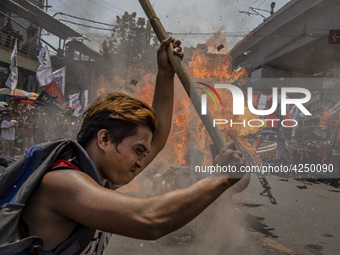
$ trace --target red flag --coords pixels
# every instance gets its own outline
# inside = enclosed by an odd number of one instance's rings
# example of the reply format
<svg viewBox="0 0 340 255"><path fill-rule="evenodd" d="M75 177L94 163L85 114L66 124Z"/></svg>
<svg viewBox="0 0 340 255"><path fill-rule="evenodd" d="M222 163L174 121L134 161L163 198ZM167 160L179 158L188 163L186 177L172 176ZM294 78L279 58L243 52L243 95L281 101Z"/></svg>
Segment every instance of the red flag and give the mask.
<svg viewBox="0 0 340 255"><path fill-rule="evenodd" d="M52 82L43 90L46 92L56 99L61 105L64 105L66 102L63 94L59 86L52 80Z"/></svg>
<svg viewBox="0 0 340 255"><path fill-rule="evenodd" d="M320 122L320 127L327 126L333 127L334 126L339 125L340 104L340 103L340 101L336 104L330 109L318 115Z"/></svg>

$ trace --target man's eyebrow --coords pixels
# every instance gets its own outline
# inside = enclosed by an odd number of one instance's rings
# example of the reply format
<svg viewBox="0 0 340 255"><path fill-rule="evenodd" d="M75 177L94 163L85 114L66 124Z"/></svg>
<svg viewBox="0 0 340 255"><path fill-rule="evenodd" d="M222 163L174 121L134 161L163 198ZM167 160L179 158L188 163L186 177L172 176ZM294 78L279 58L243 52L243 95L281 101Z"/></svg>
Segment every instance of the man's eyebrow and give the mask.
<svg viewBox="0 0 340 255"><path fill-rule="evenodd" d="M140 147L145 151L147 152L145 153L150 153L150 149L149 151L146 146L143 144L141 144L137 143L136 146Z"/></svg>

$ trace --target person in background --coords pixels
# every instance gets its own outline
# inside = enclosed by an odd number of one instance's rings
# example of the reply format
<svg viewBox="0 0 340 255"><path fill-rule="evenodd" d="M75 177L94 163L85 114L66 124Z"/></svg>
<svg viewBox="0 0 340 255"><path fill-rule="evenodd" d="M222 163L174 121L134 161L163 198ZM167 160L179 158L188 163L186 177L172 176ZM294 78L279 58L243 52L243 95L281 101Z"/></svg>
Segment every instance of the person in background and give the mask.
<svg viewBox="0 0 340 255"><path fill-rule="evenodd" d="M45 125L45 141L52 141L56 139L57 137L57 113L55 112L48 112L47 115Z"/></svg>
<svg viewBox="0 0 340 255"><path fill-rule="evenodd" d="M45 116L46 116L44 112L37 112L35 115L35 119L34 136L34 144L39 144L45 141L44 139L45 137Z"/></svg>
<svg viewBox="0 0 340 255"><path fill-rule="evenodd" d="M33 138L34 132L35 122L31 113L29 111L23 119L22 138L23 136L23 145L22 149L23 153L29 148L34 145L34 141Z"/></svg>
<svg viewBox="0 0 340 255"><path fill-rule="evenodd" d="M15 130L17 123L17 121L12 119L12 115L11 113L7 113L4 117L4 119L1 124L2 133L3 145L5 155L12 157L14 156L14 148L15 134Z"/></svg>
<svg viewBox="0 0 340 255"><path fill-rule="evenodd" d="M75 117L69 116L66 123L66 128L65 132L66 138L71 139L75 139L76 137L76 131L77 127L76 126Z"/></svg>
<svg viewBox="0 0 340 255"><path fill-rule="evenodd" d="M152 107L140 100L121 93L110 93L102 95L89 106L83 116L83 122L77 137L77 141L84 149L89 158L98 172L100 180L96 180L85 173L78 167L78 160L73 151L65 151L62 157L52 164L53 168L44 175L37 188L32 192L22 213L20 222L26 231L26 236L38 236L43 240L44 248L52 251L69 239L70 235L80 228L87 228L97 230L85 249L81 249L77 254L102 254L112 233L134 238L153 240L165 235L182 227L199 214L229 188L238 183L242 176L229 176L223 173L199 181L186 188L176 190L147 198L138 198L123 194L119 187L127 184L145 169L165 146L170 131L172 119L174 92L174 71L168 59L167 48L173 41L174 45L173 53L183 57L179 43L170 38L162 42L157 53L158 70ZM234 143L229 142L214 159L214 164L223 165L233 165L238 168L244 164L241 152L237 150Z"/></svg>
<svg viewBox="0 0 340 255"><path fill-rule="evenodd" d="M264 141L265 135L257 135L254 139L252 146L256 151Z"/></svg>

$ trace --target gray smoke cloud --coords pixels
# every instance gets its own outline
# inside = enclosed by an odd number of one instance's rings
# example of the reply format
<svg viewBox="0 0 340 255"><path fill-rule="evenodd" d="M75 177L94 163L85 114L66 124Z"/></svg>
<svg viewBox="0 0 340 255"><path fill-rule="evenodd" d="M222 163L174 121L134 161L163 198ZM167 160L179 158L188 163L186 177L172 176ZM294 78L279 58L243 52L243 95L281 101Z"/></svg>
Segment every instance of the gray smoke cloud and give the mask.
<svg viewBox="0 0 340 255"><path fill-rule="evenodd" d="M230 33L239 33L243 34L249 32L263 21L263 17L256 15L247 15L238 11L249 11L249 7L259 8L270 11L271 0L214 0L208 1L198 0L194 1L192 0L188 1L174 0L169 2L152 0L151 3L166 30L172 33L178 38L182 40L183 44L188 47L195 46L199 43L204 43L213 34L223 28L223 31L229 32L226 36L232 38L236 36ZM127 10L129 13L136 12L138 17L146 17L138 1L110 1L106 0L100 1L86 0L81 2L73 0L69 1L63 0L59 1L55 0L50 0L49 3L54 8L49 11L52 15L54 11L64 12L73 15L111 24L115 22L117 15L121 16ZM111 33L69 24L70 27L82 33L89 35L90 39L100 43L99 36L107 37ZM275 0L276 5L274 11L276 11L290 0ZM260 11L260 13L267 17L271 14L267 12ZM231 41L242 39L238 37Z"/></svg>

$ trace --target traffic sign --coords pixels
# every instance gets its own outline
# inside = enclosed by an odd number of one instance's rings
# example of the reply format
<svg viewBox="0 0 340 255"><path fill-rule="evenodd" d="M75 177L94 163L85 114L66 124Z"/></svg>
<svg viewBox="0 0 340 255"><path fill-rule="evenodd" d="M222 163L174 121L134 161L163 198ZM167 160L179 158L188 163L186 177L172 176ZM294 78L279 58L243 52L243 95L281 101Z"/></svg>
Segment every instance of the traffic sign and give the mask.
<svg viewBox="0 0 340 255"><path fill-rule="evenodd" d="M329 44L340 44L340 30L329 30Z"/></svg>

